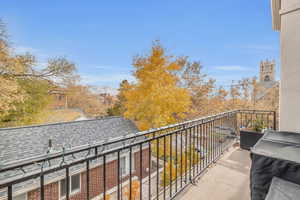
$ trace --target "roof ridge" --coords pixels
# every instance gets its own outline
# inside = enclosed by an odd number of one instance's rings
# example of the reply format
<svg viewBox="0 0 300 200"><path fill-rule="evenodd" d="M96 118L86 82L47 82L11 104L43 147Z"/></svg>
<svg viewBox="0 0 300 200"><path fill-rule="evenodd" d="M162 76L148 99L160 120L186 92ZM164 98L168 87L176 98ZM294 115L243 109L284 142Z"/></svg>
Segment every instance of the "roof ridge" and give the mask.
<svg viewBox="0 0 300 200"><path fill-rule="evenodd" d="M6 130L10 130L26 128L43 127L43 126L58 125L65 124L80 123L90 121L104 120L116 118L124 118L121 116L106 116L108 117L103 117L92 119L83 120L73 121L60 122L50 123L40 124L34 125L20 126L14 127L0 128L0 132Z"/></svg>

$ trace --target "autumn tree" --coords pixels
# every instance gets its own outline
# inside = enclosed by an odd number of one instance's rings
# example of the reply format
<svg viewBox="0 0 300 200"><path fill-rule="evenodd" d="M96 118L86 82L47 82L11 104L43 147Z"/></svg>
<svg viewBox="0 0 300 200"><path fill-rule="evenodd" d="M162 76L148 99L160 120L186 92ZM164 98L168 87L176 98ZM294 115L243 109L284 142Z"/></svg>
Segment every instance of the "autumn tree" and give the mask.
<svg viewBox="0 0 300 200"><path fill-rule="evenodd" d="M130 89L130 85L128 81L127 80L123 80L120 84L120 86L118 90L119 92L117 96L117 100L112 108L108 108L107 113L110 116L123 116L125 112L125 106L126 99L124 95L124 93Z"/></svg>
<svg viewBox="0 0 300 200"><path fill-rule="evenodd" d="M2 71L7 71L9 67L10 71L13 71L18 72L23 71L21 67L19 65L13 64L17 61L10 56L8 43L5 26L1 19L0 20L0 118L6 115L8 110L13 109L15 108L14 103L17 102L22 102L26 96L25 95L23 91L21 91L21 89L16 80L15 80L11 77L2 75Z"/></svg>
<svg viewBox="0 0 300 200"><path fill-rule="evenodd" d="M232 85L230 87L229 91L229 96L227 109L229 110L240 109L261 109L265 107L262 105L256 105L257 103L256 102L257 96L259 89L257 82L256 77L251 77L253 78L244 78L240 80L236 81L232 81Z"/></svg>
<svg viewBox="0 0 300 200"><path fill-rule="evenodd" d="M170 185L171 181L175 181L178 177L182 177L186 175L187 175L188 171L196 165L200 163L202 160L202 156L200 156L198 151L194 148L190 148L189 144L181 155L180 153L173 151L172 154L172 160L170 156L171 154L172 153L167 153L166 162L164 168L165 166L165 172L161 174L161 186L166 186ZM177 161L177 165L176 167L176 163Z"/></svg>
<svg viewBox="0 0 300 200"><path fill-rule="evenodd" d="M234 82L233 80L229 90L229 98L230 96L229 103L229 108L231 108L233 110L238 108L238 102L241 94L240 91L240 85L234 83Z"/></svg>
<svg viewBox="0 0 300 200"><path fill-rule="evenodd" d="M42 108L38 105L45 105L42 103L37 103L37 96L42 95L46 95L44 88L45 84L49 86L53 84L53 82L65 79L74 75L76 69L74 64L63 57L53 58L49 59L46 67L42 68L37 66L40 64L36 60L35 56L29 53L22 54L15 54L12 48L9 44L6 34L6 28L3 22L0 19L0 123L4 121L14 121L14 119L22 119L25 111L29 111L28 116L35 112L36 108ZM39 87L41 88L40 92L36 97L36 92ZM12 116L12 119L8 118Z"/></svg>
<svg viewBox="0 0 300 200"><path fill-rule="evenodd" d="M240 80L239 79L238 83L240 86L240 107L242 107L244 109L249 109L251 106L251 94L252 90L251 83L251 79L249 78L244 78Z"/></svg>
<svg viewBox="0 0 300 200"><path fill-rule="evenodd" d="M135 181L137 180L133 181L132 180L131 188L130 190L129 186L126 186L125 189L124 193L128 200L137 200L140 194L140 185L139 181Z"/></svg>
<svg viewBox="0 0 300 200"><path fill-rule="evenodd" d="M210 111L210 113L214 114L217 113L224 112L228 110L228 91L221 86L217 88L215 88L215 91L211 98L209 100L209 105L207 105L207 106Z"/></svg>
<svg viewBox="0 0 300 200"><path fill-rule="evenodd" d="M258 78L254 77L251 79L251 83L250 83L252 87L252 95L251 93L252 105L253 109L256 109L257 104L256 102L256 98L257 100L259 90L258 86L257 79Z"/></svg>
<svg viewBox="0 0 300 200"><path fill-rule="evenodd" d="M177 176L176 177L176 171L175 162L172 160L168 160L165 166L165 173L162 173L162 181L161 185L164 186L164 185L166 186L170 185L171 181L172 181L176 180ZM181 167L180 165L178 169ZM180 173L177 173L178 174L180 175ZM178 170L179 172L181 171L179 170Z"/></svg>
<svg viewBox="0 0 300 200"><path fill-rule="evenodd" d="M200 62L190 62L186 60L180 76L182 86L188 90L191 97L192 102L191 111L188 116L189 118L193 118L211 114L212 111L211 106L212 105L210 101L215 95L215 80L210 78L204 73L202 71L202 66Z"/></svg>
<svg viewBox="0 0 300 200"><path fill-rule="evenodd" d="M45 108L52 100L48 93L48 92L51 87L48 82L44 80L28 79L19 79L18 84L20 85L20 89L25 93L27 97L21 102L14 102L14 109L9 109L4 117L1 118L0 123L0 127L15 126L26 125L31 124L38 120L36 115Z"/></svg>
<svg viewBox="0 0 300 200"><path fill-rule="evenodd" d="M105 115L106 110L104 105L101 101L100 99L100 95L91 91L91 86L81 85L77 83L75 84L71 84L66 87L68 102L68 107L71 108L76 108L80 109L86 114L91 117L95 117Z"/></svg>
<svg viewBox="0 0 300 200"><path fill-rule="evenodd" d="M150 54L146 56L137 56L132 63L135 68L134 75L136 79L136 83L131 84L128 90L124 92L125 101L124 105L125 111L124 116L135 121L141 130L163 126L169 124L174 123L185 118L187 112L189 112L191 101L187 90L178 86L179 80L175 73L182 69L181 59L166 55L165 50L158 42L154 42Z"/></svg>

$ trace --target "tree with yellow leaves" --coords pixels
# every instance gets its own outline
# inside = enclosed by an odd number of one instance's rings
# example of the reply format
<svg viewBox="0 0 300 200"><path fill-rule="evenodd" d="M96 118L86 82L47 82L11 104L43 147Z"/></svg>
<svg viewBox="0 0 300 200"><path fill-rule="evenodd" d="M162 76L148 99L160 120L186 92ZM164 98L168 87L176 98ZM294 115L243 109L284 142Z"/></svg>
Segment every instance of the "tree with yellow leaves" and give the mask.
<svg viewBox="0 0 300 200"><path fill-rule="evenodd" d="M131 199L130 196L130 191L128 185L125 189L125 192L124 192L127 197L128 200L134 200L138 199L138 198L140 194L140 189L139 191L140 185L139 181L135 181L137 180L133 181L132 180L131 189Z"/></svg>
<svg viewBox="0 0 300 200"><path fill-rule="evenodd" d="M117 96L117 100L112 108L110 108L107 110L107 114L110 116L122 116L124 114L125 110L124 104L126 100L124 96L124 93L128 90L130 89L130 85L128 81L126 80L124 80L120 83L119 92Z"/></svg>
<svg viewBox="0 0 300 200"><path fill-rule="evenodd" d="M184 151L182 155L181 154L177 152L172 152L172 157L173 157L172 161L168 156L165 166L165 170L166 171L161 174L162 181L161 182L162 187L165 183L165 186L171 185L170 184L171 179L173 183L178 177L186 176L189 170L193 170L189 167L194 167L201 162L201 158L199 154L194 148L192 151L188 145L187 148L188 149L186 153ZM175 157L177 157L177 167L176 166ZM177 168L177 172L176 171Z"/></svg>
<svg viewBox="0 0 300 200"><path fill-rule="evenodd" d="M18 65L17 63L19 62L16 62L17 58L13 59L10 55L8 43L7 39L6 30L4 23L3 23L0 18L0 118L6 115L7 115L8 110L12 109L16 109L14 103L18 103L23 101L26 97L25 92L22 91L19 84L18 84L16 80L11 77L2 75L3 72L8 70L16 72L21 72L23 68Z"/></svg>
<svg viewBox="0 0 300 200"><path fill-rule="evenodd" d="M110 197L112 197L108 194L106 194L105 197L106 200L110 200Z"/></svg>
<svg viewBox="0 0 300 200"><path fill-rule="evenodd" d="M124 104L125 110L124 116L135 121L141 130L146 130L150 128L154 128L177 122L185 118L187 112L189 112L191 101L187 90L178 86L179 80L175 73L182 69L182 59L166 55L165 50L158 42L154 42L149 56L137 56L134 60L133 65L135 68L134 75L136 79L136 83L131 84L129 88L124 92L125 102Z"/></svg>
<svg viewBox="0 0 300 200"><path fill-rule="evenodd" d="M6 25L0 20L0 126L13 125L21 125L28 124L35 117L30 115L36 113L46 106L45 99L49 98L47 92L47 88L53 85L54 80L60 80L60 81L68 79L74 76L75 68L76 70L75 64L62 57L49 59L46 67L42 69L37 67L38 63L35 57L29 53L26 53L21 55L14 53L13 48L8 44L10 43L6 35ZM21 120L26 116L27 120Z"/></svg>
<svg viewBox="0 0 300 200"><path fill-rule="evenodd" d="M164 183L166 187L167 186L170 184L170 178L172 182L177 178L176 175L176 169L174 161L168 160L168 162L166 164L165 169L165 173L162 173L162 182L161 184L163 187Z"/></svg>
<svg viewBox="0 0 300 200"><path fill-rule="evenodd" d="M180 74L181 85L188 90L192 100L192 107L191 111L188 115L188 119L193 119L198 117L210 115L215 113L220 110L223 105L224 95L226 96L225 90L222 88L217 89L216 84L216 80L210 78L203 72L201 62L189 62L186 58L185 63L181 73Z"/></svg>

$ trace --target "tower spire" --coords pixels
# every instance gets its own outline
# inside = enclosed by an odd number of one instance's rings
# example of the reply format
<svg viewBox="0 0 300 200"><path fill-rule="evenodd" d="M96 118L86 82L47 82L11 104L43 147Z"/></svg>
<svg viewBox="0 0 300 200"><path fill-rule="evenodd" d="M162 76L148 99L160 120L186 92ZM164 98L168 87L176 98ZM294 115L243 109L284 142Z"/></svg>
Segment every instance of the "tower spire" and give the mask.
<svg viewBox="0 0 300 200"><path fill-rule="evenodd" d="M275 81L275 61L274 59L270 61L267 58L266 61L261 61L260 64L260 82L264 82Z"/></svg>

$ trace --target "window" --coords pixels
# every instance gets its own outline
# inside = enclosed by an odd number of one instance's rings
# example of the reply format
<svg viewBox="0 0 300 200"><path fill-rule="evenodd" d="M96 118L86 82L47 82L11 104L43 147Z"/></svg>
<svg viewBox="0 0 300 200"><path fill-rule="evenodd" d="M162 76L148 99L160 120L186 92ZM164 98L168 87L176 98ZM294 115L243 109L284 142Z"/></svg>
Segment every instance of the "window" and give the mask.
<svg viewBox="0 0 300 200"><path fill-rule="evenodd" d="M126 165L126 157L121 157L120 160L120 172L121 176L125 176L127 174Z"/></svg>
<svg viewBox="0 0 300 200"><path fill-rule="evenodd" d="M77 175L71 176L71 192L77 191L80 190L80 176L79 174Z"/></svg>
<svg viewBox="0 0 300 200"><path fill-rule="evenodd" d="M13 196L13 200L26 200L27 198L27 193L23 193L25 194L18 195L14 197Z"/></svg>
<svg viewBox="0 0 300 200"><path fill-rule="evenodd" d="M270 81L270 78L267 74L264 79L264 81Z"/></svg>
<svg viewBox="0 0 300 200"><path fill-rule="evenodd" d="M69 194L71 195L76 193L80 191L80 185L81 187L80 180L80 174L75 174L77 175L72 175L70 178L70 186L69 190L70 188ZM66 179L62 179L60 182L60 197L63 198L66 196Z"/></svg>
<svg viewBox="0 0 300 200"><path fill-rule="evenodd" d="M121 176L125 176L129 174L130 158L129 160L130 155L128 154L124 154L126 155L122 155L120 158L120 167L119 165L120 170L120 174ZM131 167L133 173L134 170L134 156L132 156Z"/></svg>

